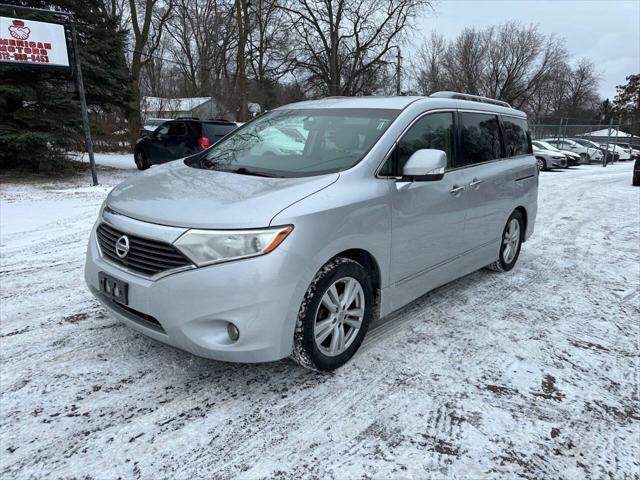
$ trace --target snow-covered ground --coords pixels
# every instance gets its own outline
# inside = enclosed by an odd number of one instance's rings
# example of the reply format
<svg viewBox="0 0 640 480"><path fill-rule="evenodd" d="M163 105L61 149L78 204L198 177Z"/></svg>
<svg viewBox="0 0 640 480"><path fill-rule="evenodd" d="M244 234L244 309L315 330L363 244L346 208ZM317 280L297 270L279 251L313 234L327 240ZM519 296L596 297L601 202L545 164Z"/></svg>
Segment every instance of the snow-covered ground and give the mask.
<svg viewBox="0 0 640 480"><path fill-rule="evenodd" d="M129 153L95 153L94 158L96 165L120 169L136 169L135 160L134 162L133 154ZM89 163L89 158L87 153L76 153L69 155L69 158L80 162Z"/></svg>
<svg viewBox="0 0 640 480"><path fill-rule="evenodd" d="M306 371L287 361L258 365L227 364L197 358L144 337L109 317L86 290L82 274L85 243L98 207L111 185L138 171L100 171L103 187L88 187L89 176L66 182L29 184L4 181L0 199L1 287L0 470L1 478L300 478L304 476L322 478L638 478L640 474L639 340L640 298L640 189L631 187L631 163L543 173L540 182L540 207L534 237L524 246L517 269L505 275L482 270L432 292L378 324L352 362L338 371L324 375Z"/></svg>

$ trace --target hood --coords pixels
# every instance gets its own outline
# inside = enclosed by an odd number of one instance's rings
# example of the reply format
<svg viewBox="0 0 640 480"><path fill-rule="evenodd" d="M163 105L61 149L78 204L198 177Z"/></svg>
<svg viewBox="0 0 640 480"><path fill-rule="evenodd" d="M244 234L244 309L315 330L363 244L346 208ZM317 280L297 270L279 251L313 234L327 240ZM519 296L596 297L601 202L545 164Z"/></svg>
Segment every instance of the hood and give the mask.
<svg viewBox="0 0 640 480"><path fill-rule="evenodd" d="M116 212L140 220L163 225L192 228L259 228L269 226L273 217L292 204L334 183L340 176L336 173L318 176L289 178L270 178L194 168L185 165L182 159L155 167L122 183L113 189L107 199L107 205Z"/></svg>
<svg viewBox="0 0 640 480"><path fill-rule="evenodd" d="M564 157L564 156L561 152L557 151L553 151L544 149L540 149L538 150L534 150L534 156L537 152L539 154L553 156L560 158Z"/></svg>
<svg viewBox="0 0 640 480"><path fill-rule="evenodd" d="M561 153L566 156L568 156L580 158L580 155L570 151L564 150L560 150L560 154Z"/></svg>

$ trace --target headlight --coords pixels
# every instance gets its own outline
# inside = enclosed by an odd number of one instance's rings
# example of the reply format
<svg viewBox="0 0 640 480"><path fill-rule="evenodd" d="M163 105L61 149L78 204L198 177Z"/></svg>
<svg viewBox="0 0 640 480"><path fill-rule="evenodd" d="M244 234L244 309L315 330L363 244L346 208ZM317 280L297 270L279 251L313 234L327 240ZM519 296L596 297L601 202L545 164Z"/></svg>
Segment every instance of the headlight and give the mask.
<svg viewBox="0 0 640 480"><path fill-rule="evenodd" d="M97 212L97 219L100 220L102 219L103 213L106 207L107 203L107 199L105 197L105 199L102 203Z"/></svg>
<svg viewBox="0 0 640 480"><path fill-rule="evenodd" d="M176 240L174 245L198 266L202 266L234 260L267 254L277 248L293 230L293 226L285 226L255 230L189 230Z"/></svg>

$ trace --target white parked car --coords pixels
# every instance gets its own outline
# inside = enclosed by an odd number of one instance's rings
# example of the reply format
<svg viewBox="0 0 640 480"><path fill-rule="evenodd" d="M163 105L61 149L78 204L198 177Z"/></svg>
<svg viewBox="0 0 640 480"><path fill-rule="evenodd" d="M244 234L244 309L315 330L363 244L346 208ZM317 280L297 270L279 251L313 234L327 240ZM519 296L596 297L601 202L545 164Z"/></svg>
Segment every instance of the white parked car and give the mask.
<svg viewBox="0 0 640 480"><path fill-rule="evenodd" d="M560 139L554 138L549 139L543 139L542 141L546 142L561 150L567 150L579 155L582 161L585 163L591 160L597 160L602 158L602 152L596 147L588 147L569 139L565 138Z"/></svg>
<svg viewBox="0 0 640 480"><path fill-rule="evenodd" d="M567 158L567 166L576 166L580 164L581 159L579 155L570 151L560 150L555 147L547 142L537 140L532 142L532 144L539 148L544 150L548 150L561 153Z"/></svg>
<svg viewBox="0 0 640 480"><path fill-rule="evenodd" d="M591 159L599 162L602 161L606 148L597 143L590 140L577 138L570 139L571 140L585 147L589 148L593 148L597 149L600 153L599 155L591 155ZM611 145L610 146L609 151L613 153L613 149Z"/></svg>
<svg viewBox="0 0 640 480"><path fill-rule="evenodd" d="M568 163L566 156L557 151L548 150L537 147L533 141L532 143L533 153L537 161L538 170L549 170L554 167L567 168Z"/></svg>
<svg viewBox="0 0 640 480"><path fill-rule="evenodd" d="M619 160L622 161L631 160L631 153L630 149L626 149L618 145L612 144L614 143L609 143L609 151L613 150L613 152L619 156ZM607 142L601 144L601 147L607 149Z"/></svg>

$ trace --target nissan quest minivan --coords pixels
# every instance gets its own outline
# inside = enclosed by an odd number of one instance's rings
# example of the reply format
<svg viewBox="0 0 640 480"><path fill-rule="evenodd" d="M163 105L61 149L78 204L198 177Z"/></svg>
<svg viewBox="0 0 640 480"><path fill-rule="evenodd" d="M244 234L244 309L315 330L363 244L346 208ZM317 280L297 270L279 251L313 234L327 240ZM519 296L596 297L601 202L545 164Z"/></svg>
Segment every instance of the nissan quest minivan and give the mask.
<svg viewBox="0 0 640 480"><path fill-rule="evenodd" d="M318 370L333 370L348 361L359 348L373 320L397 310L430 290L484 267L506 273L515 266L523 242L532 235L537 211L538 171L524 114L499 101L451 92L440 92L429 97L345 97L303 102L278 108L247 123L214 146L194 156L157 166L118 185L108 196L91 233L86 260L85 278L91 292L114 316L147 336L206 358L238 362L267 362L290 356L303 366Z"/></svg>

